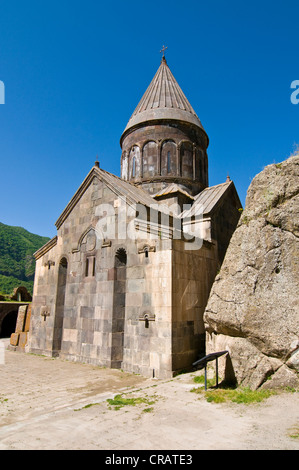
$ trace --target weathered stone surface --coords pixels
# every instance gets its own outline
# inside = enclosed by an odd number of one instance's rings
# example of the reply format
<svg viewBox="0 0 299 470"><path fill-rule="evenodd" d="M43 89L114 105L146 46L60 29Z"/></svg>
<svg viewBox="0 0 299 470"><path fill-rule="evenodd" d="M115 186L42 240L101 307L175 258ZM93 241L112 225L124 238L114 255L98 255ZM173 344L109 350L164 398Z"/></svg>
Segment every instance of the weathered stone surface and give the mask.
<svg viewBox="0 0 299 470"><path fill-rule="evenodd" d="M22 332L24 328L26 313L27 309L27 305L22 305L24 306L20 306L18 311L18 315L17 319L15 332L18 333Z"/></svg>
<svg viewBox="0 0 299 470"><path fill-rule="evenodd" d="M25 332L29 332L30 327L31 313L31 304L29 304L27 308L27 311L25 321L24 330Z"/></svg>
<svg viewBox="0 0 299 470"><path fill-rule="evenodd" d="M19 333L12 333L10 339L10 345L15 346L17 346L19 341Z"/></svg>
<svg viewBox="0 0 299 470"><path fill-rule="evenodd" d="M299 155L297 154L279 164L270 165L254 178L248 190L245 209L228 248L221 270L214 282L204 316L205 327L207 332L207 352L228 349L232 367L230 377L234 376L237 382L256 388L262 385L268 377L273 376L272 384L298 383L299 362L298 358L299 346L299 309L298 304L299 266L299 244L298 240L299 228Z"/></svg>
<svg viewBox="0 0 299 470"><path fill-rule="evenodd" d="M284 364L273 374L274 375L270 377L270 380L267 380L262 386L263 389L267 389L288 388L294 388L298 387L298 377L296 373Z"/></svg>
<svg viewBox="0 0 299 470"><path fill-rule="evenodd" d="M28 333L26 332L21 332L19 338L19 344L18 344L20 348L24 349L27 343L27 341Z"/></svg>

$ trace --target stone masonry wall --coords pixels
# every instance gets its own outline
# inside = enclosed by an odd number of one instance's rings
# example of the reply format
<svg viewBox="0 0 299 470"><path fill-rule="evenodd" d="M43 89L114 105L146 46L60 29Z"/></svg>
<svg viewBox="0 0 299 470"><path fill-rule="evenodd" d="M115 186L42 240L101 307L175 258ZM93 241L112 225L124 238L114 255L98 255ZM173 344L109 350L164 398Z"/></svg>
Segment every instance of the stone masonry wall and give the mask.
<svg viewBox="0 0 299 470"><path fill-rule="evenodd" d="M213 283L217 270L218 265L217 258L217 248L216 244L204 242L200 250L196 250L186 249L184 242L180 240L174 241L173 260L172 283L173 308L172 323L172 370L179 370L187 368L197 359L199 355L205 352L205 332L203 320L203 316L209 293Z"/></svg>
<svg viewBox="0 0 299 470"><path fill-rule="evenodd" d="M146 239L142 241L127 239L98 240L98 235L93 229L99 219L97 208L103 202L118 210L114 203L116 198L115 194L96 178L82 196L58 231L57 244L36 262L36 277L32 309L32 318L29 351L50 355L58 354L64 359L86 362L108 367L122 367L126 370L152 375L170 376L171 372L171 260L170 241L158 242ZM126 271L116 268L115 261L118 250L126 250ZM60 261L65 259L67 274L65 286L59 280ZM143 249L144 245L151 247L147 253ZM63 305L63 315L59 313L60 305ZM91 260L87 270L86 258ZM121 317L123 310L125 318ZM93 258L95 263L93 272Z"/></svg>

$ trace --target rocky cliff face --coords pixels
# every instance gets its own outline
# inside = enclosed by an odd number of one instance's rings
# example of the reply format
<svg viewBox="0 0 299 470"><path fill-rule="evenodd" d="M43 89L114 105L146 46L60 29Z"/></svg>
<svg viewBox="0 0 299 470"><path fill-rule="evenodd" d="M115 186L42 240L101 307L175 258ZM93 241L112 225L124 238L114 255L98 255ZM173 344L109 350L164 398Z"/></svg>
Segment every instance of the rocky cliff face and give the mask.
<svg viewBox="0 0 299 470"><path fill-rule="evenodd" d="M294 386L298 386L299 360L299 238L299 153L278 164L271 164L255 177L248 190L245 209L229 245L220 273L216 278L210 294L204 317L207 334L206 342L207 353L228 350L229 354L223 358L219 373L227 379L252 388Z"/></svg>

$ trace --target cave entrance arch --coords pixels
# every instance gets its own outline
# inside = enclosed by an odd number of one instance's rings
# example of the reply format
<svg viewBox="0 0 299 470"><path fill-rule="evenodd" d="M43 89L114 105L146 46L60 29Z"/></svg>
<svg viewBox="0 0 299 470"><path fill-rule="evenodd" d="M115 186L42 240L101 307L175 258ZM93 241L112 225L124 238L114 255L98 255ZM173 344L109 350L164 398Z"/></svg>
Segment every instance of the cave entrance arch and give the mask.
<svg viewBox="0 0 299 470"><path fill-rule="evenodd" d="M0 338L10 338L11 334L15 333L16 325L18 314L18 309L16 309L6 314L2 321L2 322L0 326Z"/></svg>

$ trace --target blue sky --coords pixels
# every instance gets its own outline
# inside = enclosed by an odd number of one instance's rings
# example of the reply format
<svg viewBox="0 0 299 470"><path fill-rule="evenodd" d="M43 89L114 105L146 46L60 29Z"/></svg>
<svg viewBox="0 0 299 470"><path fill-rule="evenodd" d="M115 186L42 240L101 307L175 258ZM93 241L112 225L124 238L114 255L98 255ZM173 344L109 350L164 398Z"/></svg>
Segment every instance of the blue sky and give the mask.
<svg viewBox="0 0 299 470"><path fill-rule="evenodd" d="M0 106L0 198L1 204L0 221L5 224L21 226L34 233L51 237L56 234L55 222L92 167L98 154L101 167L115 174L120 175L120 137L131 115L159 66L161 47L165 44L168 65L200 119L209 137L209 185L223 183L228 173L234 182L243 205L250 182L266 165L285 160L299 143L299 105L291 104L291 83L299 78L298 0L272 1L168 1L122 1L106 2L90 0L80 1L0 0L0 80L5 84L5 104Z"/></svg>

